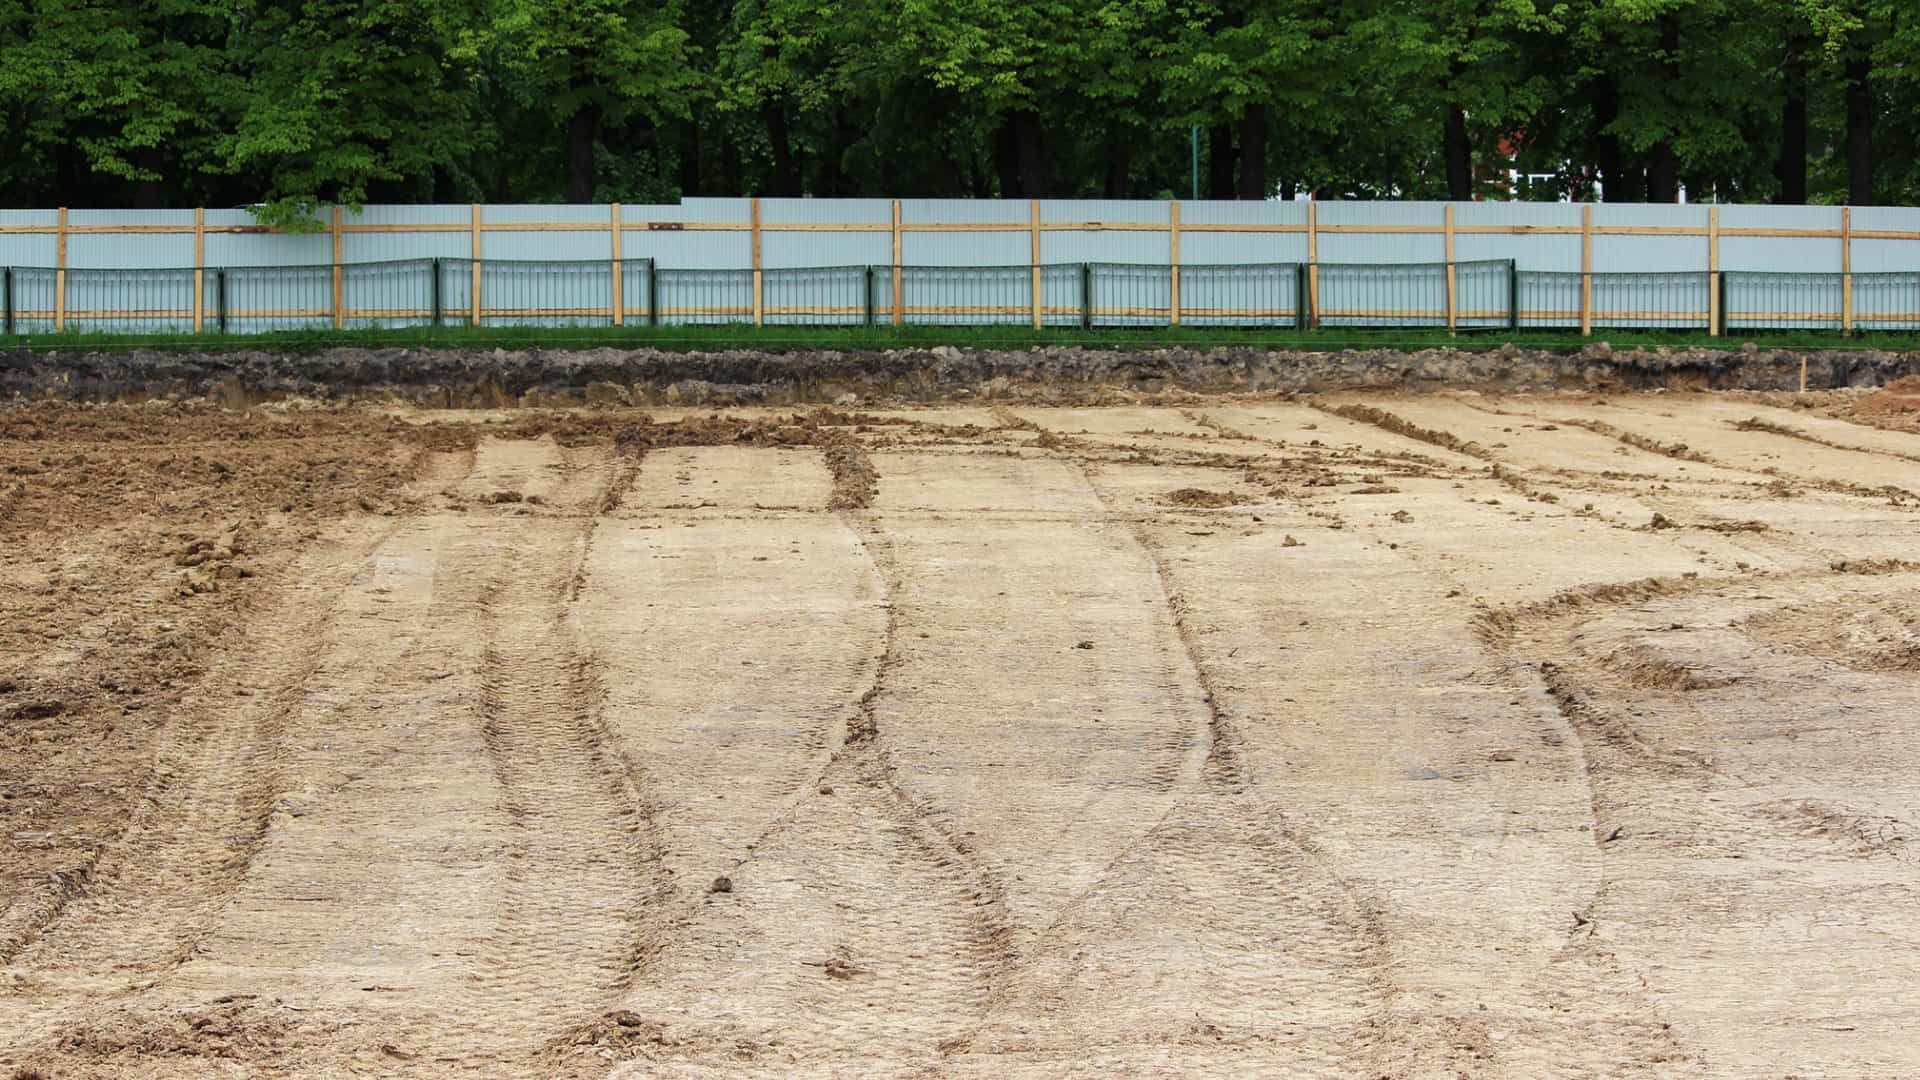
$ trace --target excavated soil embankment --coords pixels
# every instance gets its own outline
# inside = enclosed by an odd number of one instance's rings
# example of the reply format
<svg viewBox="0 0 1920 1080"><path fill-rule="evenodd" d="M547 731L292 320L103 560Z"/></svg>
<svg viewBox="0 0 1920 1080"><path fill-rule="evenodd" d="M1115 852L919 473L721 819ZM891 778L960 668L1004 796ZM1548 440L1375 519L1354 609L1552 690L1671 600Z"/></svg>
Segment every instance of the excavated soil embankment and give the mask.
<svg viewBox="0 0 1920 1080"><path fill-rule="evenodd" d="M1452 386L1496 391L1674 389L1794 390L1876 387L1920 371L1920 354L1866 350L1796 353L1743 346L1732 350L1616 350L1600 342L1573 353L1504 346L1493 350L1286 352L1255 348L1112 350L1041 346L1029 350L933 349L675 352L649 349L490 350L335 349L310 353L232 352L0 353L0 399L55 399L87 402L206 397L240 405L296 397L330 400L397 399L429 407L598 404L791 404L863 401L939 401L983 396L1009 400L1096 402L1148 392L1267 393Z"/></svg>

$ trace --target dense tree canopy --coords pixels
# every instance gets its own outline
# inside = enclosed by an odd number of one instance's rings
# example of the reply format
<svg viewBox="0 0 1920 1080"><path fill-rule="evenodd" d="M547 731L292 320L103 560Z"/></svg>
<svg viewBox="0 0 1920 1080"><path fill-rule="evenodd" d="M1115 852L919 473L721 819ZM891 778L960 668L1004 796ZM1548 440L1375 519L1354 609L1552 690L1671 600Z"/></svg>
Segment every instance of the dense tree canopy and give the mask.
<svg viewBox="0 0 1920 1080"><path fill-rule="evenodd" d="M266 205L277 216L327 201L654 201L701 194L967 196L1188 196L1191 134L1198 133L1202 196L1259 198L1310 191L1333 197L1565 198L1810 202L1920 202L1920 6L1906 0L888 0L0 0L0 199L12 206Z"/></svg>

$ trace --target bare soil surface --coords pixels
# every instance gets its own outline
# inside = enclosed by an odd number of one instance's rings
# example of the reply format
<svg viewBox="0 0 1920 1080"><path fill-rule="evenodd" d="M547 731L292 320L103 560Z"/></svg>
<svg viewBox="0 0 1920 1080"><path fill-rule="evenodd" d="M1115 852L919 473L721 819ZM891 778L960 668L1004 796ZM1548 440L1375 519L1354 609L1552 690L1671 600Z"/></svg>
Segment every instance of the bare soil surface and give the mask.
<svg viewBox="0 0 1920 1080"><path fill-rule="evenodd" d="M1920 446L1909 385L1857 393L1198 396L1055 408L1018 400L924 408L608 408L442 412L407 406L34 405L0 412L0 1077L401 1076L1892 1076L1920 1074L1920 869Z"/></svg>

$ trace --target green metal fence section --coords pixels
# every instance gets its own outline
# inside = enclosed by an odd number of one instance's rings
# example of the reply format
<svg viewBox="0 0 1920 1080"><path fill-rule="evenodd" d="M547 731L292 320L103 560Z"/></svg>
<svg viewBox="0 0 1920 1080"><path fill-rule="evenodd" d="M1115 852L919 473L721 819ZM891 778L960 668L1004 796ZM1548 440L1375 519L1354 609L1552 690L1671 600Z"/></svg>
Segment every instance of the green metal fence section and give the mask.
<svg viewBox="0 0 1920 1080"><path fill-rule="evenodd" d="M1099 262L979 266L848 265L754 270L665 267L652 260L483 260L436 258L359 264L145 269L0 268L0 332L255 333L275 330L428 326L655 326L733 324L784 326L987 325L1096 328L1426 328L1465 331L1539 329L1806 330L1920 329L1920 273L1582 272L1525 270L1510 260L1439 263L1289 263L1186 265Z"/></svg>

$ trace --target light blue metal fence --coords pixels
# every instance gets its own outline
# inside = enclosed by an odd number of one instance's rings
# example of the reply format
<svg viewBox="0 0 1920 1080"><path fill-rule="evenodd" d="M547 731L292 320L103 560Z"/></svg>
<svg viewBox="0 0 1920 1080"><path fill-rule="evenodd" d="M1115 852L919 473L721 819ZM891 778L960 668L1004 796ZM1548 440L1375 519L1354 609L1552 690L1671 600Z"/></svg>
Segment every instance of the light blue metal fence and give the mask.
<svg viewBox="0 0 1920 1080"><path fill-rule="evenodd" d="M290 233L261 228L246 211L0 211L5 333L226 331L423 326L862 325L1458 329L1886 330L1920 330L1920 208L1890 208L1433 203L741 199L694 199L662 206L379 206L321 213L311 230Z"/></svg>
<svg viewBox="0 0 1920 1080"><path fill-rule="evenodd" d="M235 334L330 328L750 324L796 326L947 325L951 326L1311 328L1791 330L1920 329L1920 272L1842 274L1723 272L1591 273L1525 270L1510 260L1464 263L1187 265L1088 263L1029 266L837 266L754 270L671 268L646 260L490 261L444 258L326 266L90 269L6 268L0 287L6 335L73 331L129 334L204 331Z"/></svg>

